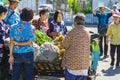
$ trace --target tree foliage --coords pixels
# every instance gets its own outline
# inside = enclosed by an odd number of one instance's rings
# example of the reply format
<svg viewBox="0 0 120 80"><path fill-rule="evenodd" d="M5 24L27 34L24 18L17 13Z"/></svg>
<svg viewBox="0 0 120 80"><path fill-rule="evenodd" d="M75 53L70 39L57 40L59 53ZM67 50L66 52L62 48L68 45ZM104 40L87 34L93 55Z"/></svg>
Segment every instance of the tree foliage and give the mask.
<svg viewBox="0 0 120 80"><path fill-rule="evenodd" d="M68 0L68 4L70 8L70 11L74 11L72 12L76 13L81 11L80 4L79 0Z"/></svg>
<svg viewBox="0 0 120 80"><path fill-rule="evenodd" d="M68 0L68 4L71 12L77 13L77 12L90 13L92 10L92 0L86 0L90 2L90 3L88 6L87 4L85 8L81 8L80 5L80 0Z"/></svg>
<svg viewBox="0 0 120 80"><path fill-rule="evenodd" d="M8 5L8 0L3 0L4 5Z"/></svg>

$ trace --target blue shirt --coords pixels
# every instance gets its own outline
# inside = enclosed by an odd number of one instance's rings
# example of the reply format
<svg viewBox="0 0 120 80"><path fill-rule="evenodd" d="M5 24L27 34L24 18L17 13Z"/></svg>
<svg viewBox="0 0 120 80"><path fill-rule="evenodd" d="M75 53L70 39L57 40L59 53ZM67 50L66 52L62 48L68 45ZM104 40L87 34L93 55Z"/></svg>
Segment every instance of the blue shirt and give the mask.
<svg viewBox="0 0 120 80"><path fill-rule="evenodd" d="M5 19L3 20L7 23L6 24L10 25L17 24L20 20L19 16L20 16L19 12L18 12L14 10L12 10L8 8L8 13Z"/></svg>
<svg viewBox="0 0 120 80"><path fill-rule="evenodd" d="M50 32L61 32L64 36L66 34L67 30L67 29L63 21L59 23L54 21L55 20L51 21L50 26Z"/></svg>
<svg viewBox="0 0 120 80"><path fill-rule="evenodd" d="M10 39L11 37L14 41L19 42L25 42L30 40L34 40L35 38L35 27L28 22L23 21L21 20L18 24L13 26L10 31ZM34 52L34 49L32 43L31 45L23 46L14 46L13 51L15 53L21 53Z"/></svg>
<svg viewBox="0 0 120 80"><path fill-rule="evenodd" d="M98 17L98 23L99 21L98 26L98 32L100 28L105 25L108 25L109 18L112 16L112 13L105 12L104 14L99 13L101 12L96 12L96 15L94 15Z"/></svg>

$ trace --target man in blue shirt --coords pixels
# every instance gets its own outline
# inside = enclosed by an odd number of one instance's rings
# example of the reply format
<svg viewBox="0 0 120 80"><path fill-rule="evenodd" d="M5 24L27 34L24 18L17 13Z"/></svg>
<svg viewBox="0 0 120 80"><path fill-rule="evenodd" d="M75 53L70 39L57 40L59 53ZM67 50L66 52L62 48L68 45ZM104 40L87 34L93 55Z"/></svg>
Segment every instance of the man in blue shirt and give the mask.
<svg viewBox="0 0 120 80"><path fill-rule="evenodd" d="M19 0L9 0L9 2L8 13L6 17L3 21L6 25L7 29L8 27L8 32L9 34L9 30L12 26L13 25L18 23L20 19L19 16L19 12L16 11L17 5L18 7ZM7 33L6 36L7 37L9 37Z"/></svg>
<svg viewBox="0 0 120 80"><path fill-rule="evenodd" d="M107 54L108 46L106 43L106 38L105 34L107 30L108 23L109 19L112 15L114 12L114 11L108 8L103 6L104 7L97 7L93 10L93 14L97 17L98 17L98 31L100 35L99 41L100 51L100 56L102 56L103 54L103 44L102 46L103 38L104 38L104 58L107 58ZM105 9L109 11L111 12L105 12ZM95 12L98 10L99 8L99 12ZM104 30L104 31L103 32L103 30ZM104 34L103 35L103 33L104 33Z"/></svg>
<svg viewBox="0 0 120 80"><path fill-rule="evenodd" d="M19 0L9 0L8 14L4 21L5 21L6 24L11 25L18 23L19 19L20 20L19 16L19 12L16 11L17 5L18 7Z"/></svg>

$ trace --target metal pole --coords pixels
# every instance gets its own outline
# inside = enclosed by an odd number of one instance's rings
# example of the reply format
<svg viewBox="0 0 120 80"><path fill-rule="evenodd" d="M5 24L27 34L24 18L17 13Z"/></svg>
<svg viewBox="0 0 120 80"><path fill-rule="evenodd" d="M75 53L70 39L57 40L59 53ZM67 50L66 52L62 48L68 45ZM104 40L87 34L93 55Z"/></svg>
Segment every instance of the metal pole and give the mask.
<svg viewBox="0 0 120 80"><path fill-rule="evenodd" d="M38 14L38 0L36 0L36 14Z"/></svg>

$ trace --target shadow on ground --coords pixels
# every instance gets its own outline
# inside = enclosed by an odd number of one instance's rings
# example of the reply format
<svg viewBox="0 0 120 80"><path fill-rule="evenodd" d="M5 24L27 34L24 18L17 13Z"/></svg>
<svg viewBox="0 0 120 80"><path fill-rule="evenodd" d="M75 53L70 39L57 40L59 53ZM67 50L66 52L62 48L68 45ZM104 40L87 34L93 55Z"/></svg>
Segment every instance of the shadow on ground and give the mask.
<svg viewBox="0 0 120 80"><path fill-rule="evenodd" d="M102 71L105 77L106 76L113 76L117 74L120 74L120 68L117 68L113 69L113 67L111 67L106 70L103 69Z"/></svg>

